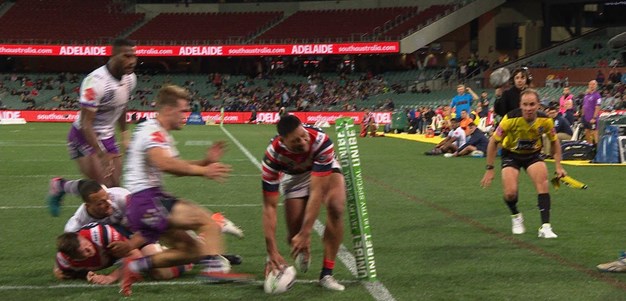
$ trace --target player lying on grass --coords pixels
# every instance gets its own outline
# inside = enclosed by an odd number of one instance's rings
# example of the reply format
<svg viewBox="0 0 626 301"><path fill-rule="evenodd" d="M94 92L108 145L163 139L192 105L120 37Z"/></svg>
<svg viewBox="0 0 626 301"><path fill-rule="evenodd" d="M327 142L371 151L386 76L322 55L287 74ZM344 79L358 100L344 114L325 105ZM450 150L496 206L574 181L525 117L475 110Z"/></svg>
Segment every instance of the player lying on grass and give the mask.
<svg viewBox="0 0 626 301"><path fill-rule="evenodd" d="M54 272L55 277L60 280L75 279L85 279L90 283L106 285L117 282L121 275L118 268L107 275L94 273L112 266L123 257L115 256L108 247L110 243L127 240L130 233L120 226L95 223L90 223L76 232L67 232L57 237L57 251ZM153 269L149 272L152 278L159 280L172 279L191 269L192 265ZM138 258L151 252L155 254L163 251L158 244L152 244L141 250L133 249L124 257Z"/></svg>
<svg viewBox="0 0 626 301"><path fill-rule="evenodd" d="M60 177L60 181L76 187L77 195L81 197L84 203L78 208L74 214L68 221L65 226L65 232L76 232L84 225L95 222L111 224L118 224L126 227L126 222L125 218L126 212L126 201L130 193L127 189L120 187L106 187L93 180L89 179L66 181ZM211 217L221 228L222 233L226 234L230 234L240 238L244 236L243 231L235 224L220 213L214 213Z"/></svg>

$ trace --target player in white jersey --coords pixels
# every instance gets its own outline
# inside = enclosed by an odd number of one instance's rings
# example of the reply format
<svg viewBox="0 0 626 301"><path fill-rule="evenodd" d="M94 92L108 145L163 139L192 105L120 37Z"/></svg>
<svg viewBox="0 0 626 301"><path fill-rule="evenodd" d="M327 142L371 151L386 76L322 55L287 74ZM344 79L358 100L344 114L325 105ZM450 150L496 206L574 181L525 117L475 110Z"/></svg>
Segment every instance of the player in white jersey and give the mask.
<svg viewBox="0 0 626 301"><path fill-rule="evenodd" d="M107 63L89 74L83 81L80 88L80 97L79 102L81 106L80 116L71 126L68 136L68 148L71 159L76 160L80 170L85 176L109 187L115 187L120 185L122 162L119 150L115 140L115 124L117 124L122 134L122 142L126 147L129 137L126 126L126 108L131 95L136 86L137 80L134 71L137 60L134 44L128 40L118 39L112 44L112 54ZM59 213L61 200L65 192L71 192L76 193L77 187L65 187L59 183L58 177L51 180L49 193L47 199L51 214L56 217Z"/></svg>
<svg viewBox="0 0 626 301"><path fill-rule="evenodd" d="M73 216L68 221L65 226L64 232L76 232L82 227L90 223L115 224L127 227L126 218L126 202L130 195L130 191L121 187L107 187L99 184L92 180L74 180L77 182L79 193L84 203L78 208ZM211 217L221 228L223 234L230 234L239 238L244 238L243 231L231 221L225 217L222 213L216 212Z"/></svg>
<svg viewBox="0 0 626 301"><path fill-rule="evenodd" d="M175 130L180 130L184 126L189 108L190 95L185 89L175 86L165 86L159 90L156 99L159 115L154 119L144 122L135 129L127 154L124 171L125 186L132 193L127 203L127 218L130 230L135 233L129 242L117 242L118 249L132 249L143 244L163 239L171 243L172 248L157 254L133 260L124 260L121 287L121 293L126 296L130 296L132 284L141 279L141 273L154 268L199 261L205 266L200 275L212 281L234 281L251 279L250 275L230 273L230 267L219 254L223 254L224 244L217 224L212 220L210 211L189 201L179 199L163 191L162 186L162 173L168 173L180 176L201 176L221 182L231 172L231 166L218 162L224 151L224 143L217 143L210 147L204 160L188 161L178 158L179 153L169 132ZM198 239L189 235L188 230L196 231Z"/></svg>

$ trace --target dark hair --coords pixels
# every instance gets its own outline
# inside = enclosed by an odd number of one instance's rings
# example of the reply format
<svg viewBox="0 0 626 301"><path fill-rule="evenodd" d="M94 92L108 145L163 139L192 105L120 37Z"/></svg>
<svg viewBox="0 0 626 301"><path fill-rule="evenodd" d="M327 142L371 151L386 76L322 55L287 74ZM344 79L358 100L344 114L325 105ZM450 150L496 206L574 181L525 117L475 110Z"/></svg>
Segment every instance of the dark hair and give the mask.
<svg viewBox="0 0 626 301"><path fill-rule="evenodd" d="M120 48L123 47L134 47L136 46L135 43L127 39L115 39L112 43L112 54L115 55L118 53Z"/></svg>
<svg viewBox="0 0 626 301"><path fill-rule="evenodd" d="M301 125L301 121L295 116L293 115L286 115L281 118L277 124L277 130L279 135L283 137L287 136L288 134L292 132L296 129Z"/></svg>
<svg viewBox="0 0 626 301"><path fill-rule="evenodd" d="M104 188L97 182L93 180L89 179L86 180L80 180L78 186L78 190L84 202L88 201L90 195L99 191Z"/></svg>
<svg viewBox="0 0 626 301"><path fill-rule="evenodd" d="M514 77L519 73L521 73L525 78L526 76L526 84L529 85L531 84L533 79L532 75L527 67L522 67L515 69L511 74L511 84L514 84Z"/></svg>
<svg viewBox="0 0 626 301"><path fill-rule="evenodd" d="M79 258L79 254L78 250L80 245L78 238L78 234L73 232L68 232L61 235L57 237L57 250L73 259Z"/></svg>

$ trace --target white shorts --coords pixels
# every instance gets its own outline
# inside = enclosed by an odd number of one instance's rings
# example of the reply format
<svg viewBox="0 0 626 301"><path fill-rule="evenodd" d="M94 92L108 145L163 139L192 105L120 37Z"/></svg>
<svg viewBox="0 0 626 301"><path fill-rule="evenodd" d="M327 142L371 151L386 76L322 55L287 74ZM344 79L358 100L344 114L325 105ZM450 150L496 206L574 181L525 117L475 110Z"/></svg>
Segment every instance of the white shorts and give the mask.
<svg viewBox="0 0 626 301"><path fill-rule="evenodd" d="M280 190L283 195L285 199L300 198L306 198L309 194L309 189L311 172L307 172L299 174L284 174L281 180L280 185ZM341 170L341 166L337 160L335 159L332 164L332 168Z"/></svg>

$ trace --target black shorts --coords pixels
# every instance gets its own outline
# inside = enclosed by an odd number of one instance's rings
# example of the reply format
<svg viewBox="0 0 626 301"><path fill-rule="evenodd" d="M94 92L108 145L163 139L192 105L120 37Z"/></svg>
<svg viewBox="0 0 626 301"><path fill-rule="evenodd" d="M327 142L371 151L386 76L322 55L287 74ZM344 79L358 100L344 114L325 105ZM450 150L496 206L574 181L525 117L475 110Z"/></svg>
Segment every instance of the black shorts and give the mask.
<svg viewBox="0 0 626 301"><path fill-rule="evenodd" d="M526 169L530 166L535 163L544 161L539 152L528 154L522 154L514 153L510 151L504 149L502 150L501 165L502 168L509 167L515 168L515 169L519 170L522 168Z"/></svg>

